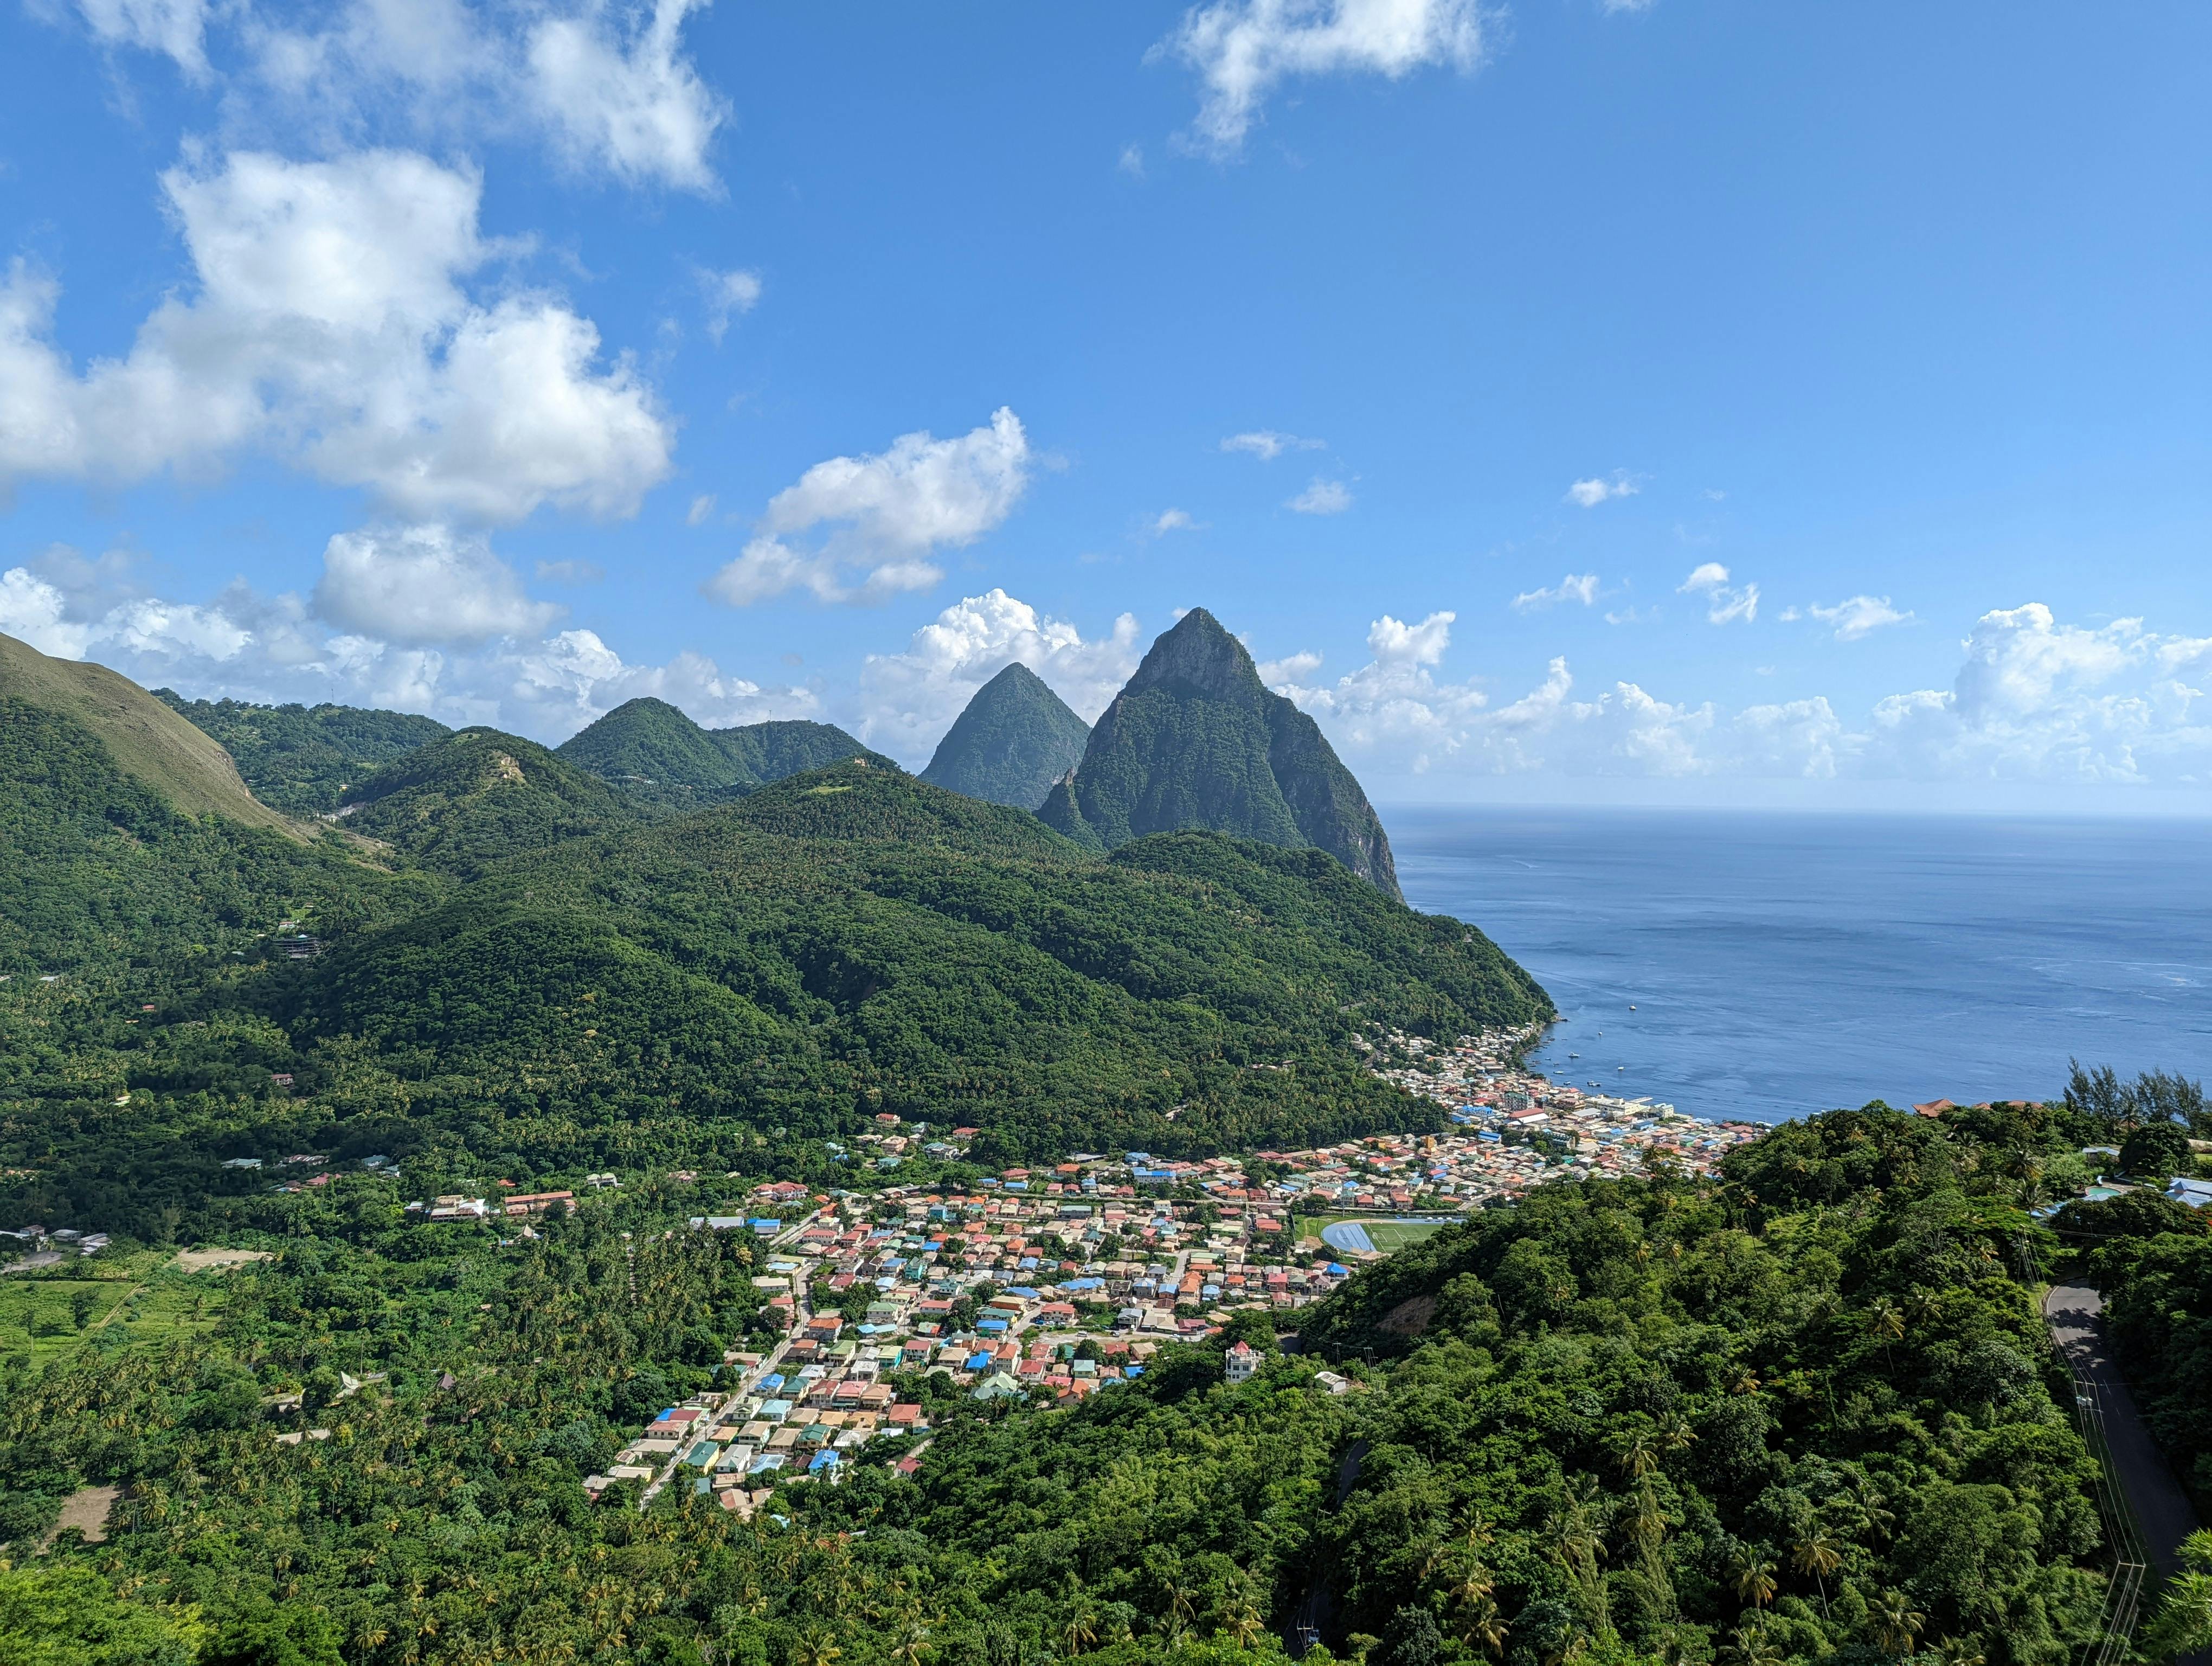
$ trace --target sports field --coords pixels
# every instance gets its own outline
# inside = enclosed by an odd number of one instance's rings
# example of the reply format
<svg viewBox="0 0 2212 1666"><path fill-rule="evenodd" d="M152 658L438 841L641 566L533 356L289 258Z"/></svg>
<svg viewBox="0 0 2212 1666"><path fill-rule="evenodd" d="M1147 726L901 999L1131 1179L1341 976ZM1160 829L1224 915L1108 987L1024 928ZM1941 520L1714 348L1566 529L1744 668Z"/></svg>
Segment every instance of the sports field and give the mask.
<svg viewBox="0 0 2212 1666"><path fill-rule="evenodd" d="M1318 1222L1319 1233L1325 1242L1341 1251L1370 1249L1387 1255L1419 1242L1450 1223L1443 1219L1401 1220L1362 1217L1338 1217Z"/></svg>

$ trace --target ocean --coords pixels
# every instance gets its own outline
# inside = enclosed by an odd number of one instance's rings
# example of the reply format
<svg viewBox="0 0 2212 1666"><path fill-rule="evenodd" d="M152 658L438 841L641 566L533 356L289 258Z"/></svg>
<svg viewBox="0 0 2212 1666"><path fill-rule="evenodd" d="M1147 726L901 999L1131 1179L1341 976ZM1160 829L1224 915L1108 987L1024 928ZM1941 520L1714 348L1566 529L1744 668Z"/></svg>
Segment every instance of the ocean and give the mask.
<svg viewBox="0 0 2212 1666"><path fill-rule="evenodd" d="M1772 1122L1881 1097L1890 1103L2056 1097L2072 1057L2132 1073L2154 1067L2212 1075L2212 823L1668 811L1401 808L1385 816L1409 903L1475 922L1543 983L1564 1015L1536 1058L1552 1079L1666 1101L1692 1115Z"/></svg>

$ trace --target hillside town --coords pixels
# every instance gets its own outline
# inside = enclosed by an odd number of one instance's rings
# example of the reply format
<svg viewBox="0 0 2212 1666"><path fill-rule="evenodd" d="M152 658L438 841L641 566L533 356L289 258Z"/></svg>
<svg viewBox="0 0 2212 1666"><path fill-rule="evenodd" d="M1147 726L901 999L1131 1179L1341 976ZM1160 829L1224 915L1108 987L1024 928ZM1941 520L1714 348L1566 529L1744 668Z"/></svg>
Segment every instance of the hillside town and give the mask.
<svg viewBox="0 0 2212 1666"><path fill-rule="evenodd" d="M819 1193L793 1181L759 1185L746 1199L749 1213L693 1217L693 1231L750 1231L769 1248L755 1280L784 1333L772 1352L726 1354L736 1386L664 1409L591 1484L595 1493L627 1482L650 1494L683 1484L744 1514L765 1500L780 1475L796 1471L834 1481L871 1442L902 1438L906 1467L929 1437L928 1414L914 1385L928 1381L936 1395L1080 1398L1142 1374L1162 1341L1214 1335L1227 1317L1255 1310L1287 1315L1335 1289L1359 1262L1380 1258L1368 1225L1395 1228L1396 1243L1547 1180L1628 1172L1656 1159L1706 1173L1727 1149L1764 1131L1756 1124L1706 1122L1652 1103L1580 1093L1520 1067L1528 1031L1468 1037L1447 1048L1393 1032L1368 1045L1377 1073L1448 1108L1449 1132L1366 1137L1319 1149L1181 1161L1143 1152L1079 1153L1048 1168L1012 1167L957 1189L902 1186ZM835 1152L881 1175L914 1151L957 1156L977 1130L933 1131L890 1116ZM435 1219L532 1214L572 1195L549 1192L486 1201L442 1197L423 1213ZM1239 1346L1226 1356L1224 1371L1249 1372L1259 1357Z"/></svg>

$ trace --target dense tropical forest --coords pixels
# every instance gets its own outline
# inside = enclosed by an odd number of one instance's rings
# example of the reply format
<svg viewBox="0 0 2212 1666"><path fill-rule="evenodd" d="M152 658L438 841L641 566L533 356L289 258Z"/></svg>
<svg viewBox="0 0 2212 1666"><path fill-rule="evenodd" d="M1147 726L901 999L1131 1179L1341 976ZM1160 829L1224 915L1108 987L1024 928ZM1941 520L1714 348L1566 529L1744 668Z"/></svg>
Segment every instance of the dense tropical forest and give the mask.
<svg viewBox="0 0 2212 1666"><path fill-rule="evenodd" d="M348 787L386 763L451 733L446 726L425 716L328 704L266 706L227 699L188 701L171 690L161 689L154 695L224 747L256 798L275 809L293 816L324 815L337 811Z"/></svg>
<svg viewBox="0 0 2212 1666"><path fill-rule="evenodd" d="M600 1201L504 1246L486 1226L401 1227L393 1189L366 1175L314 1195L233 1201L225 1236L274 1257L221 1272L158 1274L41 1371L7 1362L0 1530L18 1553L0 1579L0 1659L113 1661L884 1663L1267 1659L1308 1640L1306 1657L1420 1666L1450 1661L2066 1661L2098 1630L2106 1541L2066 1378L2045 1345L2033 1291L2063 1247L2019 1208L2024 1172L2063 1164L2083 1131L2063 1107L1920 1119L1874 1107L1816 1118L1734 1153L1717 1183L1669 1177L1553 1186L1365 1270L1302 1324L1304 1353L1287 1353L1264 1322L1237 1328L1268 1355L1249 1383L1222 1381L1222 1339L1165 1351L1144 1376L1071 1408L979 1406L910 1380L939 1428L910 1474L894 1441L837 1486L793 1479L748 1522L672 1489L647 1510L587 1502L580 1484L641 1416L711 1380L724 1348L762 1335L750 1236L680 1231L712 1183ZM106 1541L27 1557L76 1487L121 1489ZM2143 1237L2162 1261L2203 1239ZM271 1437L310 1422L330 1438L284 1444Z"/></svg>

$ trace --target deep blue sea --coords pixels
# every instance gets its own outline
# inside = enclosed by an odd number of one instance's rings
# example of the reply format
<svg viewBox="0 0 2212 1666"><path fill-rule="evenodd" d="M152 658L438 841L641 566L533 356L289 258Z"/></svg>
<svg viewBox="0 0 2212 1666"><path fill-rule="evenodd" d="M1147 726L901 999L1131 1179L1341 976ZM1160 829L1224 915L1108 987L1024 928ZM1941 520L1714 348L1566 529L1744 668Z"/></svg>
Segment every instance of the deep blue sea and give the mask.
<svg viewBox="0 0 2212 1666"><path fill-rule="evenodd" d="M1838 1105L2056 1096L2069 1059L2212 1077L2212 823L1517 808L1396 809L1386 817L1408 902L1475 922L1542 982L1565 1016L1538 1058L1553 1079L1656 1097L1694 1115L1775 1121Z"/></svg>

